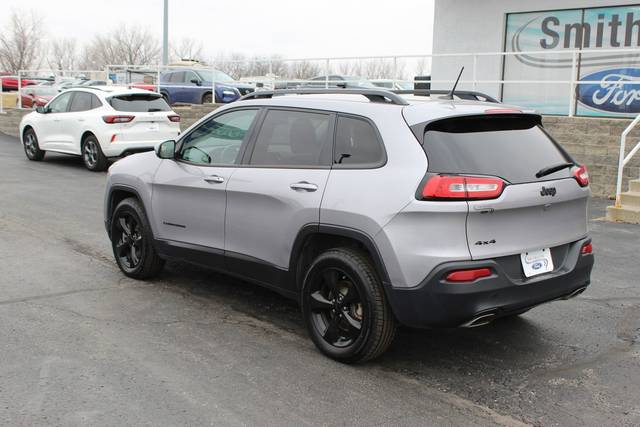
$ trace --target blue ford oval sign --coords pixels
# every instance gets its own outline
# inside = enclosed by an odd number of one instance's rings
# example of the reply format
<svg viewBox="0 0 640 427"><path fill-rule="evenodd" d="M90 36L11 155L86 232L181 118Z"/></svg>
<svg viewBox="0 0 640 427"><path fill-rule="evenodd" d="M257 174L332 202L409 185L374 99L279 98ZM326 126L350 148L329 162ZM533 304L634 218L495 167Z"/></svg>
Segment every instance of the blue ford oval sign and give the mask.
<svg viewBox="0 0 640 427"><path fill-rule="evenodd" d="M583 77L580 81L600 81L600 84L584 84L578 85L578 100L585 106L595 110L617 113L640 113L640 68L616 68L596 72ZM630 83L635 81L635 85Z"/></svg>

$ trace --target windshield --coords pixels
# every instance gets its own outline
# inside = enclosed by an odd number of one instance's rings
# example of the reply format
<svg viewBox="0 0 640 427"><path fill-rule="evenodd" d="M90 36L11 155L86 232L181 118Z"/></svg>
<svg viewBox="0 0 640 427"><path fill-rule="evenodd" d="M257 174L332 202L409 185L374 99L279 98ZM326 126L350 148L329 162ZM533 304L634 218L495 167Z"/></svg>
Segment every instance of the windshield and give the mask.
<svg viewBox="0 0 640 427"><path fill-rule="evenodd" d="M197 73L204 81L215 82L232 82L235 80L230 76L222 71L216 70L198 70Z"/></svg>

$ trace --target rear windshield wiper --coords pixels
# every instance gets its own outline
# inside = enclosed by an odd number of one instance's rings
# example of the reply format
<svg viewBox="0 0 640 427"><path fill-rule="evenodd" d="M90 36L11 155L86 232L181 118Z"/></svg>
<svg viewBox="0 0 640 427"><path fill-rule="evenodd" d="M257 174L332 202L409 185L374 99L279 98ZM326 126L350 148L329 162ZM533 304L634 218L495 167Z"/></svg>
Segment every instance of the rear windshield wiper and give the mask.
<svg viewBox="0 0 640 427"><path fill-rule="evenodd" d="M573 163L565 162L567 163L562 163L550 166L543 168L536 173L536 178L540 178L554 173L567 168L575 166L575 164Z"/></svg>

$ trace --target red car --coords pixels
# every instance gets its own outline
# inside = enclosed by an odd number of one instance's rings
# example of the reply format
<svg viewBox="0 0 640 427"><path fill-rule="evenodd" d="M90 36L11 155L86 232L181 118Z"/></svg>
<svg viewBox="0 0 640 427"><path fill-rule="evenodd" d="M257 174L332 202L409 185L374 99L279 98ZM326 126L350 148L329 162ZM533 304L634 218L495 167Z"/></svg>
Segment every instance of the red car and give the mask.
<svg viewBox="0 0 640 427"><path fill-rule="evenodd" d="M143 89L155 92L157 92L158 88L156 84L152 84L141 82L133 82L128 85L129 88Z"/></svg>
<svg viewBox="0 0 640 427"><path fill-rule="evenodd" d="M44 106L58 93L57 89L51 86L32 86L25 87L22 91L22 108L34 108L37 106Z"/></svg>
<svg viewBox="0 0 640 427"><path fill-rule="evenodd" d="M3 91L14 91L18 90L18 76L12 75L1 75L0 79L2 86ZM21 78L21 87L24 87L40 83L39 81L25 78Z"/></svg>

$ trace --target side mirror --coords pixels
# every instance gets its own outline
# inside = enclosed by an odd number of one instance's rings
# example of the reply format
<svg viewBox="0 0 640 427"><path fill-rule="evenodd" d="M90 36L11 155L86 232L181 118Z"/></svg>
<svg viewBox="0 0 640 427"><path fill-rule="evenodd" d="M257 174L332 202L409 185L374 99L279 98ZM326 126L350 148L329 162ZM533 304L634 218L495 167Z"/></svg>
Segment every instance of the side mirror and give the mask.
<svg viewBox="0 0 640 427"><path fill-rule="evenodd" d="M41 114L45 114L47 112L46 107L42 106L36 106L36 112L40 113Z"/></svg>
<svg viewBox="0 0 640 427"><path fill-rule="evenodd" d="M191 79L190 82L196 84L197 86L201 86L202 83L201 80L197 79L193 78L195 79Z"/></svg>
<svg viewBox="0 0 640 427"><path fill-rule="evenodd" d="M168 140L163 142L156 146L155 151L157 156L161 159L175 159L175 154L176 142L173 140Z"/></svg>

